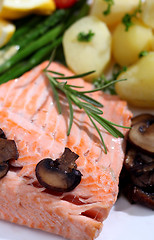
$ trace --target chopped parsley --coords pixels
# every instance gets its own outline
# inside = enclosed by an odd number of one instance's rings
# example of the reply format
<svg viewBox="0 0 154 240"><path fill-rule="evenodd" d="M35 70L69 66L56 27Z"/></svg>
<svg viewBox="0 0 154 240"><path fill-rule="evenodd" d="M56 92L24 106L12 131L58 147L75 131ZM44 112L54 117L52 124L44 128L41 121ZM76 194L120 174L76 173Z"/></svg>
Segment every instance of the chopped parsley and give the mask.
<svg viewBox="0 0 154 240"><path fill-rule="evenodd" d="M77 37L78 41L85 42L90 42L94 36L96 34L91 31L93 30L89 30L89 32L88 33L80 32Z"/></svg>
<svg viewBox="0 0 154 240"><path fill-rule="evenodd" d="M125 14L125 15L122 20L122 22L125 26L125 31L128 31L129 29L133 24L132 20L132 16L129 14Z"/></svg>
<svg viewBox="0 0 154 240"><path fill-rule="evenodd" d="M128 13L124 15L123 19L122 17L122 22L125 26L125 31L128 31L130 27L135 23L132 22L132 18L134 17L137 18L137 14L142 12L141 6L142 8L142 4L141 0L139 0L139 4L137 8L136 8L132 14L128 14Z"/></svg>
<svg viewBox="0 0 154 240"><path fill-rule="evenodd" d="M108 4L107 9L102 13L105 15L106 15L110 14L112 5L114 5L114 1L112 0L103 0Z"/></svg>
<svg viewBox="0 0 154 240"><path fill-rule="evenodd" d="M93 83L95 88L100 88L108 84L108 87L104 88L103 91L106 92L110 93L110 94L114 95L116 94L114 84L115 86L114 81L115 83L118 77L121 73L126 71L128 67L124 66L122 68L117 64L115 64L113 68L112 77L109 79L107 79L104 75L103 73L102 76L96 79L94 79ZM111 82L111 85L109 85L110 84Z"/></svg>
<svg viewBox="0 0 154 240"><path fill-rule="evenodd" d="M147 51L141 51L139 54L139 58L144 57L142 56L147 56L149 52Z"/></svg>
<svg viewBox="0 0 154 240"><path fill-rule="evenodd" d="M113 80L117 80L118 76L123 72L126 72L127 71L127 67L126 66L120 67L119 64L115 64L113 68L112 77Z"/></svg>

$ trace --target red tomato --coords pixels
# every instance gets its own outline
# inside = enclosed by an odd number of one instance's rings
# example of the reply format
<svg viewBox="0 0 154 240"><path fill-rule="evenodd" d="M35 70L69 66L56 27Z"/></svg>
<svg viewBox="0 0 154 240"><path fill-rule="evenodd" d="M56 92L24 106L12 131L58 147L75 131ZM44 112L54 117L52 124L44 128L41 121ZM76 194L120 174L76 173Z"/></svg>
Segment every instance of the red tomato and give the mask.
<svg viewBox="0 0 154 240"><path fill-rule="evenodd" d="M56 6L58 8L68 8L74 5L77 1L78 0L55 0Z"/></svg>

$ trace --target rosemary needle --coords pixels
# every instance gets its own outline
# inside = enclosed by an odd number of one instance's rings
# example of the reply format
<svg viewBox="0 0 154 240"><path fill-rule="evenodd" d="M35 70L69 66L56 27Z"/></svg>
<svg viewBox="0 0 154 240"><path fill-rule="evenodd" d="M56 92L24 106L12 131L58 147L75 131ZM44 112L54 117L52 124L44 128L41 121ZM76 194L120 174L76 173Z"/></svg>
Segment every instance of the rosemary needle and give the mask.
<svg viewBox="0 0 154 240"><path fill-rule="evenodd" d="M91 74L95 72L96 71L92 71L85 73L73 76L68 76L56 77L53 78L57 79L64 79L62 80L66 79L68 80L71 79L75 79L79 78L84 77ZM52 71L51 71L49 72L54 72ZM61 75L61 73L58 74ZM48 73L48 70L47 71ZM57 72L56 71L56 73L57 73Z"/></svg>
<svg viewBox="0 0 154 240"><path fill-rule="evenodd" d="M44 70L44 72L50 82L51 88L52 88L56 103L59 114L61 114L61 107L59 97L59 91L63 93L65 95L69 105L70 117L69 125L67 133L68 136L70 134L73 122L73 115L74 113L72 104L74 103L79 109L83 109L85 113L86 113L94 127L98 133L104 148L105 153L107 153L107 148L104 142L103 138L99 129L94 121L95 121L100 124L103 128L113 136L117 138L119 137L123 137L123 134L116 128L114 127L128 128L130 127L121 126L105 119L101 116L104 112L99 108L104 106L103 105L94 99L87 95L85 94L88 93L99 91L112 84L112 83L104 85L104 86L99 88L88 91L78 91L73 88L84 88L74 85L70 85L65 81L60 81L60 82L57 80L64 80L75 79L81 77L86 76L94 72L95 71L88 72L83 74L72 76L65 76L61 73L56 72L54 71L48 70L48 68L50 64L48 64L48 65ZM55 77L48 73L52 73L58 76ZM119 80L117 81L121 81L123 80Z"/></svg>

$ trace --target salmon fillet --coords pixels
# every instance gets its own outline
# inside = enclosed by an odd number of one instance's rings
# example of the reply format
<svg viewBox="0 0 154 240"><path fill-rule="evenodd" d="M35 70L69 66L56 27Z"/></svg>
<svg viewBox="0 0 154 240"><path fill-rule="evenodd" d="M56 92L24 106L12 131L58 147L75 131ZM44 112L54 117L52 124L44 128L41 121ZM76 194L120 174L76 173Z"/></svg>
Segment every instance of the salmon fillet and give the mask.
<svg viewBox="0 0 154 240"><path fill-rule="evenodd" d="M0 86L0 126L5 133L7 138L15 140L19 154L18 160L12 160L10 169L6 176L0 180L0 219L27 226L33 228L41 229L73 240L90 240L96 238L102 229L102 224L116 200L117 199L119 175L123 164L125 145L125 140L121 138L117 139L113 137L100 126L98 126L102 134L108 150L107 154L105 154L97 132L84 112L73 105L74 111L74 120L71 132L68 137L67 134L69 119L69 108L65 97L61 94L60 99L62 107L62 115L58 114L55 100L48 80L42 71L46 67L47 63L46 61L19 78L8 82ZM37 163L44 158L51 158L54 160L60 157L64 151L66 146L79 155L79 157L76 162L78 167L83 176L81 182L75 189L70 192L62 193L50 192L39 184L35 175L35 168ZM131 113L128 111L126 102L121 100L116 96L111 96L98 91L89 95L104 105L103 112L103 117L118 124L130 126ZM63 73L67 76L73 74L62 65L53 62L50 66L52 70ZM69 80L71 84L82 86L87 90L92 89L92 85L80 79ZM127 130L121 129L125 135Z"/></svg>

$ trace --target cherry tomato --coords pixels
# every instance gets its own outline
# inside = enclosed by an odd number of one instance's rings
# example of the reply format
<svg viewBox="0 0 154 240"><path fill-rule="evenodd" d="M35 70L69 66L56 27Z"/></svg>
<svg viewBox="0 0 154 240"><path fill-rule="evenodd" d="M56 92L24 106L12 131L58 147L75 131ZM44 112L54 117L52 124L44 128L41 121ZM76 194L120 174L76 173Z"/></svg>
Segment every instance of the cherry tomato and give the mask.
<svg viewBox="0 0 154 240"><path fill-rule="evenodd" d="M78 0L55 0L56 6L58 8L68 8L74 5L77 1Z"/></svg>

